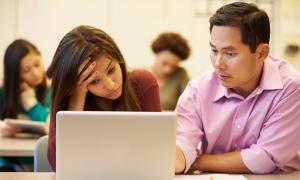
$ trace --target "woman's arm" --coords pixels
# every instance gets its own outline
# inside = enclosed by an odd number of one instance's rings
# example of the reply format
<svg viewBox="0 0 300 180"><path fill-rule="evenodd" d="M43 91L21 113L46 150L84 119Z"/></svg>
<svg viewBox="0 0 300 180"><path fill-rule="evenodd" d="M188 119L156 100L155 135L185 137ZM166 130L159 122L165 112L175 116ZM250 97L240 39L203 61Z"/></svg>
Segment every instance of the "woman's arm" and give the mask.
<svg viewBox="0 0 300 180"><path fill-rule="evenodd" d="M75 111L83 111L84 109L85 102L87 91L88 93L88 87L91 82L95 79L97 75L97 71L95 72L93 72L96 65L96 63L95 61L91 62L90 59L87 59L83 61L78 70L79 78L77 85L72 94L68 105L68 110Z"/></svg>

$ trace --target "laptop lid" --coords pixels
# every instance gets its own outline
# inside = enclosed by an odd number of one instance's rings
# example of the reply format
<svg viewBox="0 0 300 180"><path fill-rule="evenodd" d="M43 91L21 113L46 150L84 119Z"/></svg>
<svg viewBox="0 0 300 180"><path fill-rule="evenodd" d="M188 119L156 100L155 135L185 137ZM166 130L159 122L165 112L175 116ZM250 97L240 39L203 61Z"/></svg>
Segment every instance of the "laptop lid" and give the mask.
<svg viewBox="0 0 300 180"><path fill-rule="evenodd" d="M67 111L61 111L57 113L56 122L56 178L59 180L80 180L85 179L90 180L94 179L117 180L169 180L174 179L175 165L175 154L176 144L175 140L176 132L176 114L173 112L123 112Z"/></svg>

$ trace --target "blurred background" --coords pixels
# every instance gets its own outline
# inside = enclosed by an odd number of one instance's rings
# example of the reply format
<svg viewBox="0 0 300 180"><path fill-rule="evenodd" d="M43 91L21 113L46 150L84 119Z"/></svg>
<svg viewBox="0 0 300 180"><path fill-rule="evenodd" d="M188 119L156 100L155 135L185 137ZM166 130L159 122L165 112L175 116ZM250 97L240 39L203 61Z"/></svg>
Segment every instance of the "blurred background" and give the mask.
<svg viewBox="0 0 300 180"><path fill-rule="evenodd" d="M198 76L211 68L209 56L209 18L216 9L223 5L235 1L221 0L0 0L0 56L2 60L0 64L0 76L1 82L3 77L3 56L6 48L15 38L24 38L34 43L40 49L46 67L48 67L58 44L62 37L68 32L75 27L82 24L94 26L103 30L110 34L119 46L129 65L131 68L149 66L154 59L150 46L151 42L158 34L168 31L180 33L188 40L192 50L191 56L183 64L191 78ZM253 0L251 1L245 1L255 3L269 14L271 22L271 53L276 56L282 57L290 61L300 71L300 57L299 53L300 39L300 0Z"/></svg>

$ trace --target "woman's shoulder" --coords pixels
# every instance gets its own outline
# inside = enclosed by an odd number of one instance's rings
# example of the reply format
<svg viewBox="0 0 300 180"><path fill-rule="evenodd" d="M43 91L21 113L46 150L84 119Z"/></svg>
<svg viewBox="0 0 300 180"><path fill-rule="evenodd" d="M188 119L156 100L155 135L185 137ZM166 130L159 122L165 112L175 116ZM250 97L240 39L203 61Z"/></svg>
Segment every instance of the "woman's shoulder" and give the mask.
<svg viewBox="0 0 300 180"><path fill-rule="evenodd" d="M131 80L132 80L139 83L146 84L147 86L147 84L151 85L153 83L157 83L155 78L152 74L152 73L147 70L143 69L136 69L131 72L130 71L130 76Z"/></svg>
<svg viewBox="0 0 300 180"><path fill-rule="evenodd" d="M157 82L155 78L152 74L152 73L146 70L141 69L137 69L132 71L131 70L129 77L130 75L130 80L135 88L138 92L139 95L143 96L145 92L147 92L150 88L151 90L155 89L159 89Z"/></svg>
<svg viewBox="0 0 300 180"><path fill-rule="evenodd" d="M152 73L146 70L138 69L137 69L133 71L129 74L131 81L132 82L140 101L142 111L157 111L157 112L161 111L161 108L159 100L159 88L156 80Z"/></svg>

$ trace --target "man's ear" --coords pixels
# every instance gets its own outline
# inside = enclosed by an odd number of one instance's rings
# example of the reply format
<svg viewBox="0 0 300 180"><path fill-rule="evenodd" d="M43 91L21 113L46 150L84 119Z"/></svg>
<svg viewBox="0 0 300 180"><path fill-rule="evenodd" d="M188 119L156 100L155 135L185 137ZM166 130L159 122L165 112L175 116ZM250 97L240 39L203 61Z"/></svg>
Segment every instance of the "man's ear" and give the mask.
<svg viewBox="0 0 300 180"><path fill-rule="evenodd" d="M256 53L256 58L259 60L264 61L267 57L269 54L269 50L270 48L268 44L262 43L260 44L259 44L256 50L255 55Z"/></svg>

